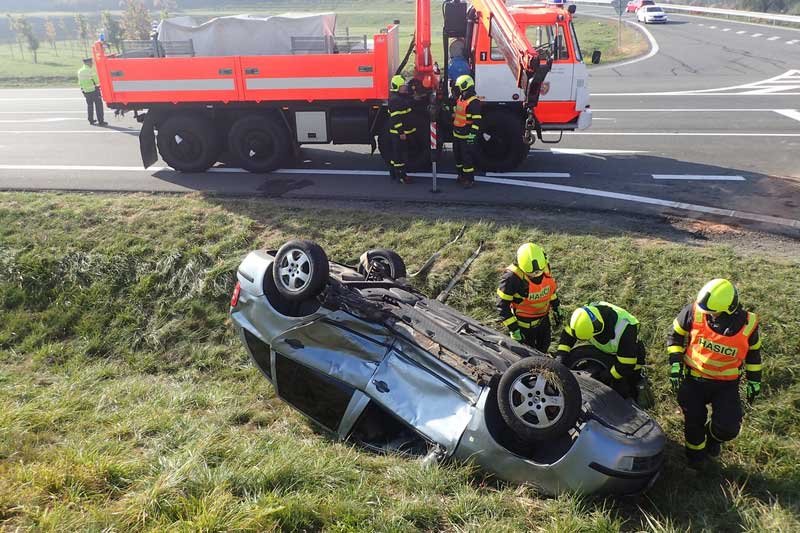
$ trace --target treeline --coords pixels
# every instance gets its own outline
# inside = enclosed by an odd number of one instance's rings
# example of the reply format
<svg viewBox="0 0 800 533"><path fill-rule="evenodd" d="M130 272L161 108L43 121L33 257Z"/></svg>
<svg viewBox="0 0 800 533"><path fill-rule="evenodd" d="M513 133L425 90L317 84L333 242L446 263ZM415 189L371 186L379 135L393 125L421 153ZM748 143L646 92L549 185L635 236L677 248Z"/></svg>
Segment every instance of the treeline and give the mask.
<svg viewBox="0 0 800 533"><path fill-rule="evenodd" d="M24 59L27 52L34 63L38 62L38 51L43 41L58 55L58 40L75 40L79 42L84 54L88 56L92 44L102 34L107 42L119 52L123 40L145 40L149 38L155 21L168 17L177 7L175 0L154 0L146 3L142 0L123 0L117 2L117 8L123 9L120 15L107 10L102 11L93 16L79 12L70 17L48 17L38 20L41 24L35 25L24 15L7 14L8 27L17 46L20 57ZM16 53L12 45L12 53ZM160 10L154 11L155 6Z"/></svg>

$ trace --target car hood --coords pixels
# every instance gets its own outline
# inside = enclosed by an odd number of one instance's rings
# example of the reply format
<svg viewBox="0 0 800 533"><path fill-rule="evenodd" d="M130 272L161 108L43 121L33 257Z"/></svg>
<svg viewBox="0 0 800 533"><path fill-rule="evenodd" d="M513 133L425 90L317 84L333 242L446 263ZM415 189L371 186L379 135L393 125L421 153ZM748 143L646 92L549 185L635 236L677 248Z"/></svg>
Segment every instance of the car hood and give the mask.
<svg viewBox="0 0 800 533"><path fill-rule="evenodd" d="M588 373L582 372L575 372L582 391L583 408L589 417L596 420L604 426L629 436L636 435L652 426L652 418L643 411L602 383L590 377Z"/></svg>

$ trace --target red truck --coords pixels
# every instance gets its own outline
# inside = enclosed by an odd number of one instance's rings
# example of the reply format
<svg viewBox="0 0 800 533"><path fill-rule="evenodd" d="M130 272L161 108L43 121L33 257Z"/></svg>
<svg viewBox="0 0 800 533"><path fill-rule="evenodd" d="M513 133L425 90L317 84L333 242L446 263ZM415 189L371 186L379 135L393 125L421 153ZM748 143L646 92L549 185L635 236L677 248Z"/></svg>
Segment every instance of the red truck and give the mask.
<svg viewBox="0 0 800 533"><path fill-rule="evenodd" d="M583 129L591 124L586 68L572 22L575 6L545 4L507 8L503 0L446 0L443 4L444 22L442 33L445 54L441 69L431 54L430 0L416 0L415 35L406 55L401 58L398 23L391 24L374 35L372 42L358 50L283 55L169 56L155 46L150 58L107 54L104 43L95 43L93 53L105 102L110 108L133 112L142 126L139 138L144 167L156 163L158 155L175 170L190 172L204 171L220 161L258 173L290 165L302 144L368 144L388 158L387 104L390 78L414 55L415 106L410 120L418 126L409 143L409 168L419 170L431 166L429 123L438 122L439 146L451 139L448 103L451 99L448 71L450 49L458 51L474 74L478 94L483 101L483 133L478 139L478 164L483 170L506 171L517 167L526 157L534 140L544 140L541 133Z"/></svg>

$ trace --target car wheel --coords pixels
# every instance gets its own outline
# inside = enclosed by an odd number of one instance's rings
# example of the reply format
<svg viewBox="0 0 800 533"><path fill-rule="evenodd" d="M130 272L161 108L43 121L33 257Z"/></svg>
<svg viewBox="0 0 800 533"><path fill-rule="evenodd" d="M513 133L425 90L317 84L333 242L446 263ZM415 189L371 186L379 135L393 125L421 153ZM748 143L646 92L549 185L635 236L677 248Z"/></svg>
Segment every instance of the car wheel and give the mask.
<svg viewBox="0 0 800 533"><path fill-rule="evenodd" d="M541 441L557 437L573 427L577 419L581 403L581 392L578 382L569 369L552 359L543 357L527 357L513 364L501 377L498 388L498 407L505 422L519 437L526 441Z"/></svg>
<svg viewBox="0 0 800 533"><path fill-rule="evenodd" d="M271 116L259 116L248 116L241 118L234 123L228 135L228 149L238 165L251 172L268 172L279 168L291 153L290 134L284 125Z"/></svg>
<svg viewBox="0 0 800 533"><path fill-rule="evenodd" d="M329 271L329 262L324 250L317 244L312 241L298 240L293 240L284 244L278 251L273 264L273 277L278 292L288 300L296 302L315 297L320 293L328 281Z"/></svg>
<svg viewBox="0 0 800 533"><path fill-rule="evenodd" d="M568 368L572 370L587 372L592 378L605 383L603 379L611 369L601 360L589 357L583 357L571 362Z"/></svg>
<svg viewBox="0 0 800 533"><path fill-rule="evenodd" d="M373 249L362 254L359 260L358 271L368 279L375 274L381 274L375 272L375 265L381 265L384 275L394 280L406 277L407 273L406 266L403 259L394 250L388 249Z"/></svg>
<svg viewBox="0 0 800 533"><path fill-rule="evenodd" d="M221 151L221 145L218 133L214 128L213 123L205 117L180 114L168 118L158 127L157 144L160 155L169 166L181 172L203 172L215 164Z"/></svg>

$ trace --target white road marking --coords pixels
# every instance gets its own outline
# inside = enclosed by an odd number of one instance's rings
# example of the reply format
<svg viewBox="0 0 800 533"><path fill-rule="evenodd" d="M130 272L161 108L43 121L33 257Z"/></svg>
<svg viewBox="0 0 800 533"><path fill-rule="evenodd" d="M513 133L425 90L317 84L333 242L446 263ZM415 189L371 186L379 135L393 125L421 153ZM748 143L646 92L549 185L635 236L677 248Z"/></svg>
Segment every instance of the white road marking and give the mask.
<svg viewBox="0 0 800 533"><path fill-rule="evenodd" d="M130 128L122 130L120 129L111 129L98 127L98 129L86 130L0 130L0 133L5 134L54 134L58 135L69 134L109 134L120 133L127 134L136 133L138 130Z"/></svg>
<svg viewBox="0 0 800 533"><path fill-rule="evenodd" d="M707 27L710 29L714 29L718 28L714 25L711 25Z"/></svg>
<svg viewBox="0 0 800 533"><path fill-rule="evenodd" d="M774 109L768 108L685 108L681 109L661 108L637 109L615 109L609 108L599 109L592 107L592 113L607 112L666 112L670 113L681 112L688 112L692 113L703 112L769 112L774 111ZM597 118L593 118L593 120L597 120Z"/></svg>
<svg viewBox="0 0 800 533"><path fill-rule="evenodd" d="M54 117L52 118L30 119L18 119L0 120L0 124L23 123L53 123L57 122L86 120L85 118L67 117Z"/></svg>
<svg viewBox="0 0 800 533"><path fill-rule="evenodd" d="M800 137L800 133L760 133L756 132L744 133L718 132L600 132L593 131L589 132L565 132L565 136L569 135L574 136L580 135L585 136L685 136L690 137L694 136L701 137Z"/></svg>
<svg viewBox="0 0 800 533"><path fill-rule="evenodd" d="M788 91L800 89L800 85L796 85L792 86L778 86L766 87L753 90L742 93L739 94L744 95L761 95L776 94L781 95L792 94L783 92L784 91Z"/></svg>
<svg viewBox="0 0 800 533"><path fill-rule="evenodd" d="M774 41L782 38L779 36L772 36L774 37L770 37L766 40L770 41Z"/></svg>
<svg viewBox="0 0 800 533"><path fill-rule="evenodd" d="M59 111L0 111L0 114L7 115L32 115L37 114L58 115L69 114L86 115L86 110L80 111L71 110L69 111L57 110Z"/></svg>
<svg viewBox="0 0 800 533"><path fill-rule="evenodd" d="M36 102L47 101L63 101L84 102L85 104L85 99L77 98L55 97L0 97L0 102L21 101L32 101Z"/></svg>
<svg viewBox="0 0 800 533"><path fill-rule="evenodd" d="M706 25L703 23L698 23L698 25L702 27Z"/></svg>
<svg viewBox="0 0 800 533"><path fill-rule="evenodd" d="M486 172L486 176L497 177L524 178L569 178L571 177L570 173L560 173L554 172L550 173L546 172L508 172L504 173Z"/></svg>
<svg viewBox="0 0 800 533"><path fill-rule="evenodd" d="M789 40L788 42L787 40L785 44L792 45L800 41L797 40Z"/></svg>
<svg viewBox="0 0 800 533"><path fill-rule="evenodd" d="M800 111L792 109L775 109L774 112L794 120L800 121Z"/></svg>
<svg viewBox="0 0 800 533"><path fill-rule="evenodd" d="M766 93L744 92L747 90L757 90L759 91L769 89L773 92L780 91L789 91L800 87L788 86L781 85L776 88L773 84L779 84L787 81L800 83L800 69L791 69L779 75L763 80L746 84L740 85L716 88L684 91L651 92L645 93L593 93L592 96L649 96L653 95L658 96L682 96L686 95L695 96L712 94L715 96L732 95L755 94L770 94ZM793 95L794 93L787 93L780 93L783 95ZM724 92L726 91L741 91L739 92Z"/></svg>
<svg viewBox="0 0 800 533"><path fill-rule="evenodd" d="M750 36L752 37L759 37L763 35L762 33L755 33Z"/></svg>
<svg viewBox="0 0 800 533"><path fill-rule="evenodd" d="M746 181L743 176L736 175L732 176L726 175L689 175L691 174L683 175L661 174L653 174L653 179L660 180L674 180L697 181Z"/></svg>
<svg viewBox="0 0 800 533"><path fill-rule="evenodd" d="M550 152L554 154L575 155L624 155L644 153L649 153L648 151L640 150L628 150L606 149L586 149L564 148L551 148Z"/></svg>
<svg viewBox="0 0 800 533"><path fill-rule="evenodd" d="M748 32L745 30L740 30L735 33L739 35L744 34Z"/></svg>
<svg viewBox="0 0 800 533"><path fill-rule="evenodd" d="M751 221L768 223L800 229L800 220L796 220L755 213L724 209L657 198L542 182L523 181L499 177L477 176L476 182L489 183L539 189L612 199L630 202L709 214ZM156 172L162 170L173 170L166 167L157 167L146 170L139 167L83 166L47 165L0 165L0 170L25 170L30 168L45 170L83 170ZM277 174L359 175L387 176L387 171L375 171L300 169L283 169L272 173ZM218 172L247 173L243 169L220 168L211 170ZM456 179L457 175L446 173L436 175L443 179ZM415 173L414 176L430 177L430 173Z"/></svg>
<svg viewBox="0 0 800 533"><path fill-rule="evenodd" d="M727 32L732 30L729 28L725 28L720 31Z"/></svg>

